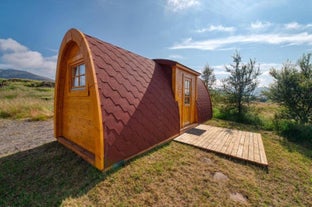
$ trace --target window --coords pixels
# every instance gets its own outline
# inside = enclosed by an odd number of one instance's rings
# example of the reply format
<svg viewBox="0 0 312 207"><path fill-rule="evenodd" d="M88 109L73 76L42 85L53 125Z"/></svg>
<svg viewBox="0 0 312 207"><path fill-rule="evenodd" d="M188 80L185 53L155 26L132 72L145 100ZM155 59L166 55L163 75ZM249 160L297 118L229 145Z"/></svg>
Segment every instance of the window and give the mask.
<svg viewBox="0 0 312 207"><path fill-rule="evenodd" d="M72 68L72 88L73 90L77 90L84 89L86 85L86 78L85 65L83 64L79 65L77 65Z"/></svg>
<svg viewBox="0 0 312 207"><path fill-rule="evenodd" d="M190 96L191 94L190 95L191 90L190 85L191 87L191 81L189 80L185 80L184 83L184 104L190 104Z"/></svg>

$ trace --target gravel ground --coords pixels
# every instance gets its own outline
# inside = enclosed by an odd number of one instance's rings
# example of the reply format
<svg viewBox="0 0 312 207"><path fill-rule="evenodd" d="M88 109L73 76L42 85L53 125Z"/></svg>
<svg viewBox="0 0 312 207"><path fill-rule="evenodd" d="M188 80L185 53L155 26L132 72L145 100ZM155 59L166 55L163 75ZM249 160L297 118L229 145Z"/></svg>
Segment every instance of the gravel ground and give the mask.
<svg viewBox="0 0 312 207"><path fill-rule="evenodd" d="M27 150L50 142L55 141L53 129L53 120L43 121L34 121L34 122L23 120L10 120L0 119L0 157L2 157L18 152Z"/></svg>

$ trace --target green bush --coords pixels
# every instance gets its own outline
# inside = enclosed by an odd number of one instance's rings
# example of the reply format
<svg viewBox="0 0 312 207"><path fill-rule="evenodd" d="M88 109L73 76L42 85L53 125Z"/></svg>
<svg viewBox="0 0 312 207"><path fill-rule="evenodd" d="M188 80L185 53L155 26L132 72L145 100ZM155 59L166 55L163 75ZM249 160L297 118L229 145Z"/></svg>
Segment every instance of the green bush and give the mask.
<svg viewBox="0 0 312 207"><path fill-rule="evenodd" d="M261 122L261 127L263 130L267 130L272 131L274 130L274 123L271 119L262 117L260 118Z"/></svg>
<svg viewBox="0 0 312 207"><path fill-rule="evenodd" d="M274 121L274 127L277 132L282 136L287 138L289 141L301 143L302 142L307 142L311 144L312 144L312 126L305 124L307 125L300 124L292 120L286 119L277 119L277 117Z"/></svg>
<svg viewBox="0 0 312 207"><path fill-rule="evenodd" d="M244 113L240 114L235 109L224 107L219 108L214 108L213 115L214 113L214 118L222 119L245 124L260 126L262 125L262 122L258 115L257 111L256 110L244 108Z"/></svg>

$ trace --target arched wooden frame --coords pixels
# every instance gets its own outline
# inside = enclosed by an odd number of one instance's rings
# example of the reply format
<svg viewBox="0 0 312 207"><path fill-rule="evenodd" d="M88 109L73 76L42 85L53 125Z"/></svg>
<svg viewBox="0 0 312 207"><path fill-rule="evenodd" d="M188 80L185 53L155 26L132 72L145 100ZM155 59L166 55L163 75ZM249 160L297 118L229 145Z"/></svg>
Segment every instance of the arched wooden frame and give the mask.
<svg viewBox="0 0 312 207"><path fill-rule="evenodd" d="M64 90L66 82L66 70L68 69L67 60L68 56L73 45L77 45L83 57L77 57L77 61L83 60L86 70L90 70L91 77L88 78L93 83L86 83L86 89L88 92L89 87L94 87L95 92L96 100L93 107L96 107L97 114L98 118L96 124L100 132L99 137L95 137L95 146L94 153L94 161L86 160L102 171L104 168L104 141L103 120L100 105L101 107L98 88L97 79L95 75L95 70L92 55L87 41L83 33L75 29L70 29L66 34L63 39L59 52L58 59L56 75L56 83L54 101L54 129L55 137L59 140L57 141L63 142L59 138L63 136L62 131L62 126L63 104ZM71 146L67 144L63 143L77 153L77 154L82 155L80 151Z"/></svg>

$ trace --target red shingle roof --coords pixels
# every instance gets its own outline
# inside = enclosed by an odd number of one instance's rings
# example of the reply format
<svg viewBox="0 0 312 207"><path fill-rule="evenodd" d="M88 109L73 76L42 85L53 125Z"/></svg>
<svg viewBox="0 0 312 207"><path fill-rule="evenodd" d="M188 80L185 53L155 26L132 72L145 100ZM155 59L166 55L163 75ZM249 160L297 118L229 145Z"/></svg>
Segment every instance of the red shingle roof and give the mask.
<svg viewBox="0 0 312 207"><path fill-rule="evenodd" d="M197 82L198 92L198 97L196 103L197 110L198 116L198 122L201 123L208 120L212 118L212 106L209 92L203 81L199 77Z"/></svg>
<svg viewBox="0 0 312 207"><path fill-rule="evenodd" d="M89 45L93 59L99 90L103 121L105 149L104 148L105 160L105 168L117 162L130 157L155 145L179 133L180 129L179 122L179 112L177 103L175 102L171 87L171 76L169 76L167 71L154 61L135 54L90 36L85 35Z"/></svg>

